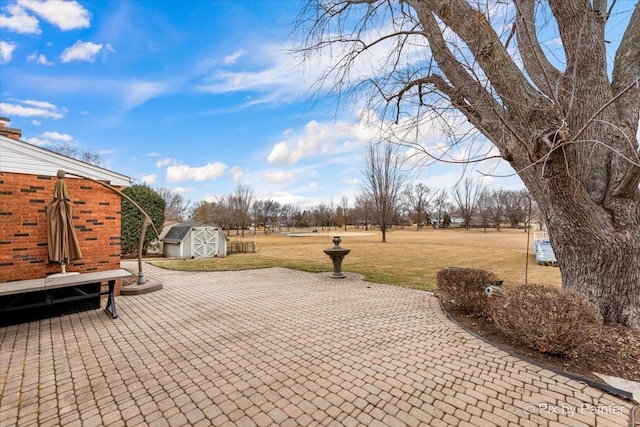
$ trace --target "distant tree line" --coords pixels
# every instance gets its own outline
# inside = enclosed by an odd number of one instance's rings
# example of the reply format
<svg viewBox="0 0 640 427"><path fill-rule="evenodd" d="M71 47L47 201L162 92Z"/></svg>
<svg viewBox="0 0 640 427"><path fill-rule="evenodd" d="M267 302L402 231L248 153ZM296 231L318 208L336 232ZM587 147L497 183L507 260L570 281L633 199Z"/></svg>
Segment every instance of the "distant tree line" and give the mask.
<svg viewBox="0 0 640 427"><path fill-rule="evenodd" d="M320 232L349 226L366 230L375 229L382 232L394 227L414 227L418 230L428 227L447 228L451 226L493 228L500 230L505 226L516 227L539 218L534 204L532 208L532 218L528 218L528 193L523 190L487 189L477 181L468 178L448 189L430 186L422 182L406 182L394 191L395 197L387 197L381 210L382 190L375 196L365 190L359 193L352 202L348 197L342 197L339 202L329 201L305 209L289 204L283 204L273 199L256 199L250 187L240 185L230 194L218 196L214 201L197 203L190 211L190 218L220 225L230 236L234 230L236 235L245 235L248 230L254 233L286 232L293 228L306 228Z"/></svg>

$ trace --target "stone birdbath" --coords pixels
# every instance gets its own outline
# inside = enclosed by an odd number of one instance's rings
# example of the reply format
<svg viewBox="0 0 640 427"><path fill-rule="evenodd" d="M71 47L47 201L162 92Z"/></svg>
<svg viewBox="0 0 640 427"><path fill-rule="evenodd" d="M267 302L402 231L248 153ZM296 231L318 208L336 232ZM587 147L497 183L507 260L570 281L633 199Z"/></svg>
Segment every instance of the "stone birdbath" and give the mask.
<svg viewBox="0 0 640 427"><path fill-rule="evenodd" d="M341 268L343 259L350 251L350 249L340 247L341 238L338 235L333 238L334 247L330 248L324 249L324 251L332 260L334 269L330 276L332 278L338 279L346 277Z"/></svg>

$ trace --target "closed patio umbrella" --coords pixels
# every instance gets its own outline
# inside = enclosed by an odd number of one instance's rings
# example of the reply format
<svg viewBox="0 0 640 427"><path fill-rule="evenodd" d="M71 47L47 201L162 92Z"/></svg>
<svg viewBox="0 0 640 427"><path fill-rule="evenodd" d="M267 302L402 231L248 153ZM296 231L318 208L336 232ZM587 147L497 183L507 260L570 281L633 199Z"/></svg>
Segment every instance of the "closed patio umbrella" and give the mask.
<svg viewBox="0 0 640 427"><path fill-rule="evenodd" d="M59 170L57 174L59 179L55 186L53 201L48 206L46 211L47 219L47 263L59 263L62 267L62 273L66 273L66 265L75 260L82 258L82 255L73 223L72 214L72 206L68 196L66 185L63 179L65 175L65 171Z"/></svg>

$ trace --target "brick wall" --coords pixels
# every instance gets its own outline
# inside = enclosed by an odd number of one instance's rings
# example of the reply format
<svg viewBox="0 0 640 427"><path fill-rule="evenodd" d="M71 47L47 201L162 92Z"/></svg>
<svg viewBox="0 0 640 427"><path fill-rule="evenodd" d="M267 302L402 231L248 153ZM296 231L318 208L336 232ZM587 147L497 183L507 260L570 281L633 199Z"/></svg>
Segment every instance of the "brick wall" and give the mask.
<svg viewBox="0 0 640 427"><path fill-rule="evenodd" d="M41 278L60 271L60 266L55 264L45 265L47 244L46 229L46 208L52 199L57 177L31 175L0 172L0 282ZM83 257L66 267L68 272L76 271L82 273L108 270L120 268L121 200L119 195L91 181L67 177L65 181L73 208L73 219Z"/></svg>

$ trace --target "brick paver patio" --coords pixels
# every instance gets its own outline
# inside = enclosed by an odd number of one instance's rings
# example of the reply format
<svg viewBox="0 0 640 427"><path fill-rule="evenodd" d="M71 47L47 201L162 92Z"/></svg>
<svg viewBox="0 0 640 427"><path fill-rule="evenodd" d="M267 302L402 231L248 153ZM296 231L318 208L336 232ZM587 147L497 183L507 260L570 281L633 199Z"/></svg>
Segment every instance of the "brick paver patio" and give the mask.
<svg viewBox="0 0 640 427"><path fill-rule="evenodd" d="M238 426L294 425L443 426L629 426L633 403L519 360L466 333L447 319L431 293L363 282L355 279L334 280L325 275L278 269L215 273L188 273L163 270L146 265L146 275L162 281L165 289L151 294L116 298L120 317L114 321L102 309L0 329L0 425L83 426L153 425Z"/></svg>

